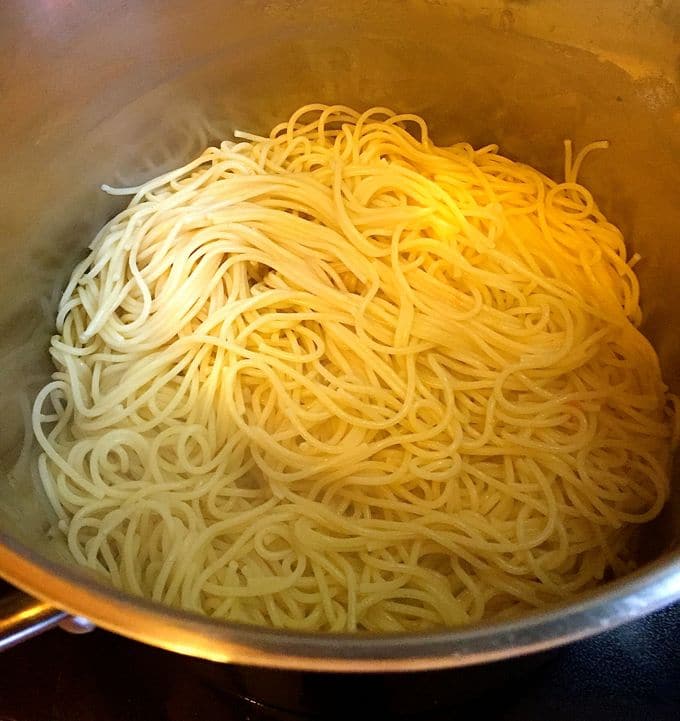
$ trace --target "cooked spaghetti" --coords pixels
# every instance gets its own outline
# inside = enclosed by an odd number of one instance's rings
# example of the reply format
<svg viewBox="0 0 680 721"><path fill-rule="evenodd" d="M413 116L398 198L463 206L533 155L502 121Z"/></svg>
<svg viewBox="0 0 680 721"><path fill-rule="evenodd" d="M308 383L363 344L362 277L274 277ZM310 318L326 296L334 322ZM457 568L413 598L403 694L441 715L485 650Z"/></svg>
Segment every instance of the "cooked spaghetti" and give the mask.
<svg viewBox="0 0 680 721"><path fill-rule="evenodd" d="M666 499L675 414L653 349L637 328L641 319L638 284L619 229L608 222L576 175L590 144L573 159L567 142L565 183L555 183L535 169L500 156L496 145L436 147L422 118L375 108L361 114L343 106L309 105L264 137L240 133L181 168L134 188L104 190L133 197L128 207L101 229L64 291L50 348L56 370L35 401L32 424L42 450L38 466L42 483L75 559L131 593L229 620L304 630L387 632L449 626L512 615L563 599L632 568L634 528L658 515Z"/></svg>

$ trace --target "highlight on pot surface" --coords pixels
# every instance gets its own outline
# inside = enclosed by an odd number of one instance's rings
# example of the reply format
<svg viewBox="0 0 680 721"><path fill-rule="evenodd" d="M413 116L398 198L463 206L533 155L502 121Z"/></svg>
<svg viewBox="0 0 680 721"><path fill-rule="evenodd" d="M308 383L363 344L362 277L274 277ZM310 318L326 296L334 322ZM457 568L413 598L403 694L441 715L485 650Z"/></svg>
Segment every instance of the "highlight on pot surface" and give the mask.
<svg viewBox="0 0 680 721"><path fill-rule="evenodd" d="M435 145L422 118L377 108L360 113L343 106L308 105L263 137L241 132L182 167L134 188L104 190L133 198L98 234L63 292L50 349L56 370L34 403L32 425L40 446L39 479L74 558L128 592L228 620L302 630L383 632L424 629L511 617L565 599L634 568L636 529L659 514L668 496L670 457L678 435L674 400L663 383L655 351L638 329L641 319L638 283L620 231L605 218L577 176L584 157L607 143L595 142L575 154L566 142L564 183L500 155L497 146Z"/></svg>

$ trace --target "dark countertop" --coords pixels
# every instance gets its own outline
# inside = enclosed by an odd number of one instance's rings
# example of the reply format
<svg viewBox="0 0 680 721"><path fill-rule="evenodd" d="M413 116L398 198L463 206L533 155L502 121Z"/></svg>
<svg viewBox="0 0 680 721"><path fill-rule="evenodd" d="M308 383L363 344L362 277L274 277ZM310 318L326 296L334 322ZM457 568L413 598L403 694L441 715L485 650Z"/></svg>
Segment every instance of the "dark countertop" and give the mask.
<svg viewBox="0 0 680 721"><path fill-rule="evenodd" d="M285 721L300 719L398 719L440 721L470 717L525 721L676 721L680 716L680 603L648 618L544 656L460 672L450 671L425 674L338 676L267 671L214 664L151 648L99 630L85 636L73 636L57 629L0 655L0 721ZM307 709L301 715L280 709ZM269 705L255 703L258 697Z"/></svg>

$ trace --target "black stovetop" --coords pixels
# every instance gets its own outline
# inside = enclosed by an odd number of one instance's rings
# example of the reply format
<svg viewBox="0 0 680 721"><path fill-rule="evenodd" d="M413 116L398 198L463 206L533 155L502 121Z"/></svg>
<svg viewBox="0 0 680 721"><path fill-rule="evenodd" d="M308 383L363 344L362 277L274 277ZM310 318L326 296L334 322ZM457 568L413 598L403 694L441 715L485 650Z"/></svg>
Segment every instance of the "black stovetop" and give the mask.
<svg viewBox="0 0 680 721"><path fill-rule="evenodd" d="M353 719L440 721L487 718L514 721L677 721L680 717L680 603L643 620L543 656L461 672L451 671L422 674L345 676L268 671L214 664L154 649L99 630L84 636L73 636L58 629L0 655L0 721L260 721Z"/></svg>

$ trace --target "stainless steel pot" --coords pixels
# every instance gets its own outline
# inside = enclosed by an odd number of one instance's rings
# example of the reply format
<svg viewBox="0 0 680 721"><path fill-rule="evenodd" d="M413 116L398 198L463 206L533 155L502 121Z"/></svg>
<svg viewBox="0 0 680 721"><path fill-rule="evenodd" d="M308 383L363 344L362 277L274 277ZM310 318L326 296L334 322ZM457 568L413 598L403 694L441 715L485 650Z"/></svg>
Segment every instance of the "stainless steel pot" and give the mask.
<svg viewBox="0 0 680 721"><path fill-rule="evenodd" d="M630 247L644 256L640 269L647 333L659 351L667 381L680 390L680 285L675 282L680 261L678 183L680 179L680 2L676 0L572 0L488 0L482 6L473 0L314 1L148 0L144 2L72 0L5 0L0 8L0 231L0 574L41 601L11 598L0 633L30 635L36 618L45 625L63 620L64 613L83 615L107 629L172 650L216 660L266 666L321 670L409 670L474 664L553 647L632 620L680 597L680 483L662 518L646 529L642 570L576 601L514 621L428 634L391 636L304 635L223 623L165 608L115 591L73 565L61 539L48 535L48 516L21 452L28 395L50 370L45 348L58 289L97 227L121 207L97 189L102 182L135 183L189 158L214 138L238 126L262 132L306 101L341 102L361 107L377 104L423 114L441 144L463 138L475 143L500 142L503 151L559 176L563 137L581 143L607 137L612 149L589 161L583 174L606 213L626 231Z"/></svg>

